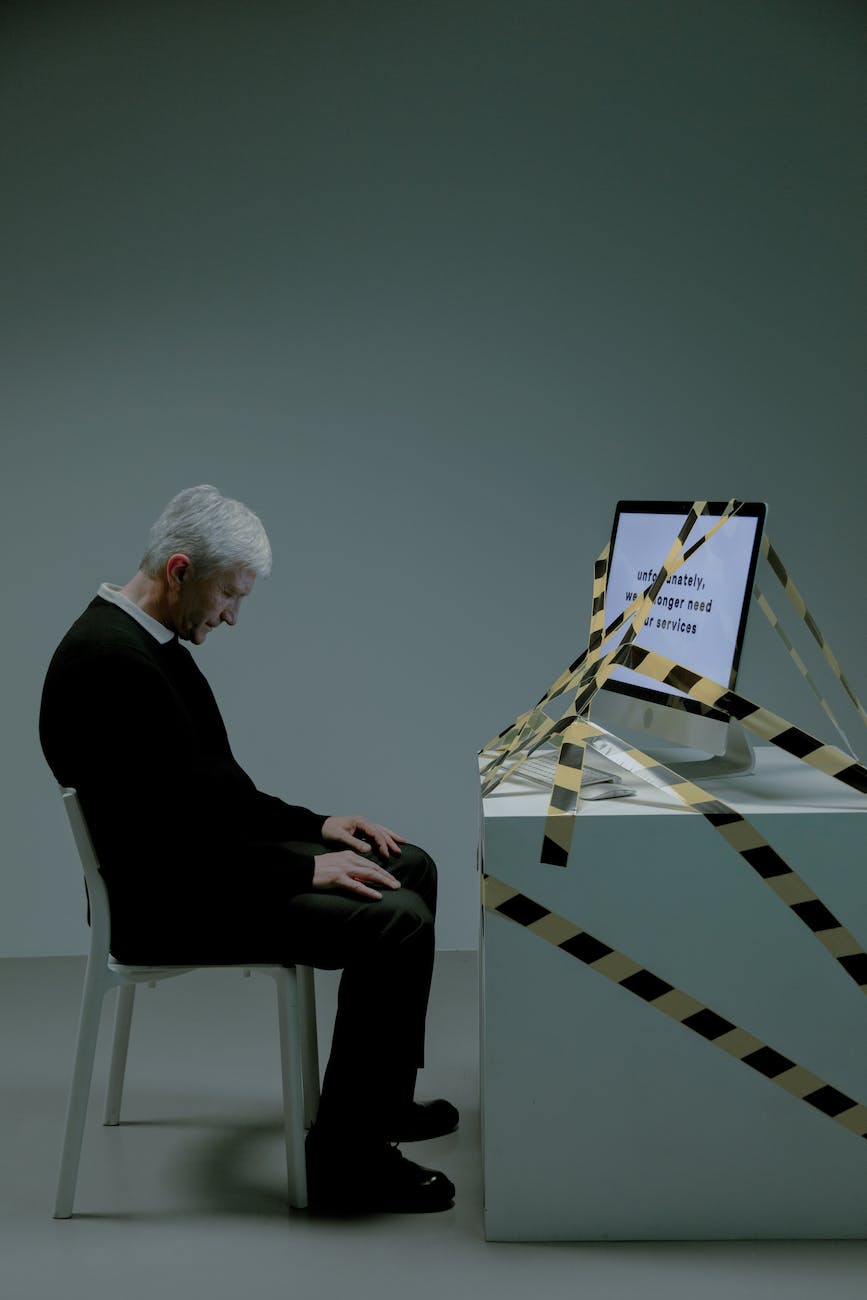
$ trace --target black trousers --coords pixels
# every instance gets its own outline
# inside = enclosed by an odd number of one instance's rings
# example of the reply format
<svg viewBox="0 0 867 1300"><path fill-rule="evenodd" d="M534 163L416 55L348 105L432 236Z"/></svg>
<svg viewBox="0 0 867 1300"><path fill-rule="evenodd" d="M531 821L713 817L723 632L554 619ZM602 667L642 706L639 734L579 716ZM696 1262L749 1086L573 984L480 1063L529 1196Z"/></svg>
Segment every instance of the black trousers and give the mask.
<svg viewBox="0 0 867 1300"><path fill-rule="evenodd" d="M362 856L383 866L402 882L400 890L383 889L380 901L341 891L308 891L292 898L285 921L285 961L326 969L342 969L332 1047L324 1078L317 1128L339 1135L377 1138L387 1134L389 1118L412 1101L417 1069L424 1064L425 1024L433 966L437 879L435 862L419 847L406 843L399 855L384 859L374 851ZM301 852L317 854L336 851L338 846L321 843L294 845Z"/></svg>

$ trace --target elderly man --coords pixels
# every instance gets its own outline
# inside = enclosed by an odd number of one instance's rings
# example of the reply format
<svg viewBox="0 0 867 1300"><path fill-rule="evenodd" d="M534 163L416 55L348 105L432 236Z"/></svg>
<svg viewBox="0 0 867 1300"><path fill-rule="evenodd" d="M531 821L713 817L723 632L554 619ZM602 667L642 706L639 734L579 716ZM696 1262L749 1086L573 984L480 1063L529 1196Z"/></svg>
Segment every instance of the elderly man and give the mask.
<svg viewBox="0 0 867 1300"><path fill-rule="evenodd" d="M155 523L138 573L122 589L105 583L55 651L45 681L40 718L42 749L58 782L76 787L97 849L111 904L113 957L128 964L293 963L343 970L333 1039L318 1115L307 1144L310 1204L339 1209L438 1210L451 1205L455 1188L443 1173L422 1168L404 1157L396 1143L438 1136L457 1127L457 1110L443 1099L425 1104L414 1102L415 1073L423 1061L425 1017L433 962L436 869L428 855L386 827L358 816L325 816L260 792L234 759L213 693L182 640L199 646L222 622L234 627L242 602L271 568L271 550L262 523L247 507L205 484L178 493Z"/></svg>

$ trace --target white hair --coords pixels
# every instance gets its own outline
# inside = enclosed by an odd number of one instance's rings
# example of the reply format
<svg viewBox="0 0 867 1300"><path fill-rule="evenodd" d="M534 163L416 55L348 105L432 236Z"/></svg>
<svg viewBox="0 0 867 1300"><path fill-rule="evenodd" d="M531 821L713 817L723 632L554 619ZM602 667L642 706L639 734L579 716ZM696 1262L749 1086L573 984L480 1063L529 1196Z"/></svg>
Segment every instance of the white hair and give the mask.
<svg viewBox="0 0 867 1300"><path fill-rule="evenodd" d="M158 577L170 556L181 553L188 556L193 573L206 578L218 572L244 568L252 570L257 577L267 577L271 569L272 557L270 543L260 519L240 501L224 497L214 486L204 484L182 490L168 504L151 528L147 545L140 564L141 571L151 577Z"/></svg>

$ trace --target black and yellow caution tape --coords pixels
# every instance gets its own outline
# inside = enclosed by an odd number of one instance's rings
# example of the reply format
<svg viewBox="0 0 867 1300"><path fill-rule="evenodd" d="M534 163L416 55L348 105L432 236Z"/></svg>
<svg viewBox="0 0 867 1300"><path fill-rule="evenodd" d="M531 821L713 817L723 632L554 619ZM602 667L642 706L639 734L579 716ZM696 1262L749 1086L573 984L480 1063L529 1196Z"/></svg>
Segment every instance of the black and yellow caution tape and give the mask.
<svg viewBox="0 0 867 1300"><path fill-rule="evenodd" d="M867 954L854 936L838 919L809 886L782 858L746 817L729 805L636 748L580 719L568 732L582 748L589 741L604 734L606 755L616 763L621 756L623 766L657 786L670 792L692 811L700 813L753 871L809 930L855 983L867 994ZM575 819L555 816L546 822L542 861L548 865L566 866L568 853L557 830L572 831Z"/></svg>
<svg viewBox="0 0 867 1300"><path fill-rule="evenodd" d="M855 759L833 746L827 744L775 714L759 706L721 684L714 682L655 652L630 644L624 648L618 662L656 681L683 691L685 695L736 720L759 737L779 747L825 774L850 786L861 793L867 793L867 770Z"/></svg>
<svg viewBox="0 0 867 1300"><path fill-rule="evenodd" d="M867 1138L867 1107L697 1000L568 920L493 876L486 875L482 882L484 908L492 913L504 917L572 957L747 1066L794 1097L802 1100L858 1137Z"/></svg>
<svg viewBox="0 0 867 1300"><path fill-rule="evenodd" d="M761 551L784 590L788 598L819 647L823 656L854 706L862 722L867 726L867 713L842 671L834 653L807 607L801 594L788 573L781 559L766 536L762 537Z"/></svg>
<svg viewBox="0 0 867 1300"><path fill-rule="evenodd" d="M756 583L753 590L753 596L775 633L782 641L791 659L853 757L857 757L854 747L836 717L830 705L817 685L803 659L786 632L765 594Z"/></svg>
<svg viewBox="0 0 867 1300"><path fill-rule="evenodd" d="M685 552L682 545L699 516L707 510L707 502L695 502L653 583L600 634L599 627L604 618L605 590L608 569L606 548L595 566L590 638L592 642L542 697L540 702L481 750L492 758L482 771L482 794L486 796L518 769L527 756L551 737L563 736L573 718L585 715L595 695L618 663L683 691L704 708L716 708L743 722L750 730L858 790L866 791L861 765L774 714L741 698L727 688L704 678L683 666L634 645L635 639L663 583L739 509L740 503L732 500L714 526ZM550 810L551 818L578 807L572 796L580 791L581 756L564 736ZM545 711L545 707L571 688L576 693L564 717L555 722ZM809 625L851 696L855 699L814 619ZM630 624L620 642L601 660L598 649L629 620ZM774 568L784 574L791 592L800 597L772 548Z"/></svg>
<svg viewBox="0 0 867 1300"><path fill-rule="evenodd" d="M867 954L852 934L741 813L694 782L683 778L637 748L623 746L639 774L666 788L689 809L702 815L815 936L854 981L867 993ZM613 660L677 689L735 718L767 740L857 790L867 793L867 771L856 761L724 687L694 673L660 655L630 643L619 648ZM563 728L544 830L540 861L547 865L566 867L574 834L586 742L602 730L584 718L564 719L555 725Z"/></svg>
<svg viewBox="0 0 867 1300"><path fill-rule="evenodd" d="M716 710L742 723L750 731L821 771L863 793L867 793L867 772L858 761L725 687L634 642L661 585L740 508L733 500L714 526L687 551L682 548L695 523L708 506L702 501L692 506L654 582L602 634L608 566L606 549L595 566L590 638L592 643L528 713L482 751L492 755L482 774L483 797L518 770L525 758L547 740L559 747L543 837L541 862L564 867L568 861L579 804L586 740L599 731L585 717L590 702L618 664L681 691L704 711ZM700 812L789 905L861 987L867 988L864 952L850 934L743 816L693 783L686 782L636 749L629 750L647 780L653 772L687 808ZM544 707L571 688L575 697L559 721L549 717ZM602 659L599 648L630 618L622 640ZM773 550L773 563L797 593ZM822 638L816 622L811 620L813 635ZM678 707L678 696L673 696L671 706Z"/></svg>
<svg viewBox="0 0 867 1300"><path fill-rule="evenodd" d="M689 511L653 582L602 631L608 570L608 546L594 565L594 583L589 646L543 695L535 707L519 717L479 752L493 754L492 760L482 772L483 795L489 794L504 779L518 768L526 757L557 729L545 711L546 707L572 688L576 694L568 712L573 715L582 715L598 689L607 679L614 667L618 651L633 641L640 631L658 594L665 582L693 557L740 508L742 503L732 499L714 524L685 551L684 545L697 520L708 511L708 502L696 501ZM627 623L623 637L604 659L599 659L602 646ZM516 760L507 770L502 765L514 756Z"/></svg>
<svg viewBox="0 0 867 1300"><path fill-rule="evenodd" d="M690 810L700 813L820 942L856 984L867 993L867 955L853 936L742 814L637 749L591 723L586 715L592 699L618 664L684 693L701 712L719 711L767 741L856 790L867 793L867 770L855 759L725 687L635 643L663 583L741 507L733 500L715 525L686 552L683 547L697 519L707 511L707 503L695 501L653 583L605 628L608 547L595 564L588 648L557 679L534 708L524 713L480 751L490 759L482 771L483 796L517 771L528 755L547 741L558 747L541 853L542 863L566 866L579 804L585 750L589 744L654 785L668 790ZM867 1108L726 1019L557 914L491 876L483 876L484 905L573 956L858 1135L867 1138ZM867 718L831 650L770 543L763 539L762 552L862 719ZM545 710L570 690L575 694L559 720ZM624 626L625 632L615 647L602 657L604 645ZM771 606L756 588L756 597L767 617ZM788 642L789 653L806 679L800 658ZM671 697L670 708L685 708L678 695ZM821 701L848 745L826 702Z"/></svg>

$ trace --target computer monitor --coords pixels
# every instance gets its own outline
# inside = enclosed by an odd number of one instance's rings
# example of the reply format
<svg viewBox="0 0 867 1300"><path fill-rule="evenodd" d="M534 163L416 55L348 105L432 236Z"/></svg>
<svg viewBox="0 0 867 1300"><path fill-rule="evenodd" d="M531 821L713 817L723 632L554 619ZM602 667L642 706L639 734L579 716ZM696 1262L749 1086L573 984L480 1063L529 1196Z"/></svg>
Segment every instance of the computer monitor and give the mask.
<svg viewBox="0 0 867 1300"><path fill-rule="evenodd" d="M766 512L764 503L746 503L663 585L635 642L730 688L735 688ZM675 770L708 776L753 770L753 756L743 729L719 711L709 711L677 690L656 682L635 671L617 666L590 705L590 719L616 734L632 732L639 747L663 757ZM607 625L654 581L693 503L678 501L619 501L616 508L609 561L605 615ZM713 502L697 521L683 548L688 548L718 522L727 503ZM619 644L628 623L603 645L604 654ZM680 753L670 753L670 746L680 747Z"/></svg>

